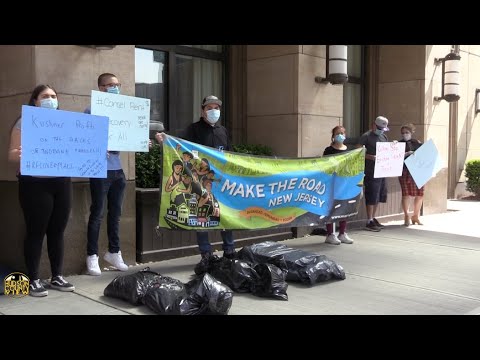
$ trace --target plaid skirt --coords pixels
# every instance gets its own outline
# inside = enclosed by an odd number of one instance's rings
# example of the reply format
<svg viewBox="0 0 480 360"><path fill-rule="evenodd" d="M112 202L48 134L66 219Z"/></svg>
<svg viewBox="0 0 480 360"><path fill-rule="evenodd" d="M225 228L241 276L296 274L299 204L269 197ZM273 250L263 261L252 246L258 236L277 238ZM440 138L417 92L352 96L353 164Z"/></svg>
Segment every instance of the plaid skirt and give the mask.
<svg viewBox="0 0 480 360"><path fill-rule="evenodd" d="M419 189L416 185L416 184L407 168L405 166L402 171L402 175L399 179L400 184L402 192L402 196L423 196L424 194L424 186Z"/></svg>

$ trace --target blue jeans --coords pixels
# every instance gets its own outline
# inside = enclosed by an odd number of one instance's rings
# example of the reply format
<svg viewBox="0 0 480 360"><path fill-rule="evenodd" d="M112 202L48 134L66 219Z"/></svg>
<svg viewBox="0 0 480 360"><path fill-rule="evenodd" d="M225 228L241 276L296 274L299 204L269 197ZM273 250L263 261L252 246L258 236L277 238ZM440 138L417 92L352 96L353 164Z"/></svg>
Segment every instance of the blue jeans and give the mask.
<svg viewBox="0 0 480 360"><path fill-rule="evenodd" d="M106 197L108 204L107 227L108 243L108 249L110 253L118 253L120 249L119 229L119 225L126 182L124 173L122 169L119 170L107 170L107 178L90 178L91 203L87 237L87 255L98 255L98 241L101 223L103 218L104 210L104 203Z"/></svg>
<svg viewBox="0 0 480 360"><path fill-rule="evenodd" d="M208 240L208 232L202 231L196 231L197 238L197 242L201 253L211 253L212 251L210 242ZM225 230L220 232L222 237L223 243L222 247L225 253L230 253L234 252L234 245L233 234L231 230Z"/></svg>

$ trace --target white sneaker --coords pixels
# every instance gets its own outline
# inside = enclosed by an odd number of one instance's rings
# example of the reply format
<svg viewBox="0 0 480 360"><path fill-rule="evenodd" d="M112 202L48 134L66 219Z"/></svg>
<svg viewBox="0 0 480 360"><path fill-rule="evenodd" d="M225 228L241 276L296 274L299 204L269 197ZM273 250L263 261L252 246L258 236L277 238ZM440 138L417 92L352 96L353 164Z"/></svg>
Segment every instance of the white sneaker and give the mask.
<svg viewBox="0 0 480 360"><path fill-rule="evenodd" d="M98 255L90 255L92 256L87 256L86 262L87 266L87 273L90 275L97 276L101 275L101 272L98 261L99 258Z"/></svg>
<svg viewBox="0 0 480 360"><path fill-rule="evenodd" d="M324 242L336 245L340 245L341 243L341 242L337 237L335 234L329 234Z"/></svg>
<svg viewBox="0 0 480 360"><path fill-rule="evenodd" d="M111 264L112 265L116 268L121 271L127 271L129 266L125 264L123 259L121 255L121 250L117 253L111 253L107 251L105 255L104 256L104 260Z"/></svg>
<svg viewBox="0 0 480 360"><path fill-rule="evenodd" d="M342 233L344 234L339 234L338 238L342 243L351 244L354 242L353 239L350 238L347 233Z"/></svg>

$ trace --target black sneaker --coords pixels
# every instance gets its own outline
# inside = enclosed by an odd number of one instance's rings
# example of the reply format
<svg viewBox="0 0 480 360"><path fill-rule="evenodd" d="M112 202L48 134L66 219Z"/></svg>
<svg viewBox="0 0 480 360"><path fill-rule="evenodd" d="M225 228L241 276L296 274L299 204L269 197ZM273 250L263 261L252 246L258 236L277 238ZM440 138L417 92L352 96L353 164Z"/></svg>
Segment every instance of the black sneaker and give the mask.
<svg viewBox="0 0 480 360"><path fill-rule="evenodd" d="M225 258L230 259L232 260L237 258L237 254L235 250L227 252L224 251L223 256Z"/></svg>
<svg viewBox="0 0 480 360"><path fill-rule="evenodd" d="M365 229L371 231L378 232L382 229L376 225L374 221L371 221L366 224Z"/></svg>
<svg viewBox="0 0 480 360"><path fill-rule="evenodd" d="M29 295L36 297L43 297L48 295L48 292L43 285L41 281L42 280L37 279L30 282L29 291Z"/></svg>
<svg viewBox="0 0 480 360"><path fill-rule="evenodd" d="M386 227L380 223L375 217L373 220L373 221L377 227L380 227L378 228L382 229Z"/></svg>
<svg viewBox="0 0 480 360"><path fill-rule="evenodd" d="M195 266L194 270L195 274L200 275L204 274L204 273L208 272L209 265L211 257L212 257L212 253L202 253L201 256L202 257L199 263Z"/></svg>
<svg viewBox="0 0 480 360"><path fill-rule="evenodd" d="M61 291L70 292L75 290L75 287L64 279L63 276L59 275L52 278L50 283L50 287Z"/></svg>

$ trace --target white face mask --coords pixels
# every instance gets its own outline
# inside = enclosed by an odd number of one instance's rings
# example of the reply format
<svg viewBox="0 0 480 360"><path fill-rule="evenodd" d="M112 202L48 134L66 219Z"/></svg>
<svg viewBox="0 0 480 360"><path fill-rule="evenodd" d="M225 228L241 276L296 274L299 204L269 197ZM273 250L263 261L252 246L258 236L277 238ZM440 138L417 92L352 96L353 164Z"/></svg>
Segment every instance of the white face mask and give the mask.
<svg viewBox="0 0 480 360"><path fill-rule="evenodd" d="M207 119L208 122L213 125L214 124L219 120L220 114L220 110L216 109L213 109L206 111Z"/></svg>
<svg viewBox="0 0 480 360"><path fill-rule="evenodd" d="M403 139L406 141L412 140L411 139L411 133L405 133L403 134L402 135Z"/></svg>
<svg viewBox="0 0 480 360"><path fill-rule="evenodd" d="M40 107L52 109L57 109L58 107L58 100L55 98L46 98L40 100Z"/></svg>

